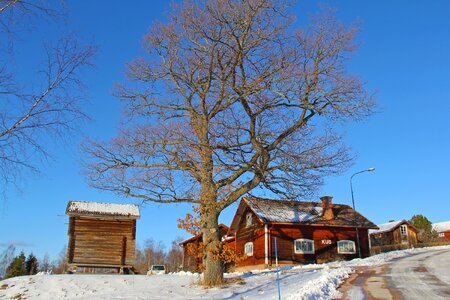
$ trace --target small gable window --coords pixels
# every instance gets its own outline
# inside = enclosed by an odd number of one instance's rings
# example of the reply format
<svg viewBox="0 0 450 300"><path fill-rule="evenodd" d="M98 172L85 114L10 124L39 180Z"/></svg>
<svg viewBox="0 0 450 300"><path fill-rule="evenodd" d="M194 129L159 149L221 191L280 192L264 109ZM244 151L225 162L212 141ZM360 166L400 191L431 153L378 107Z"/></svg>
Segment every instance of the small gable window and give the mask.
<svg viewBox="0 0 450 300"><path fill-rule="evenodd" d="M246 218L246 227L248 227L252 225L252 215L251 213L247 213Z"/></svg>
<svg viewBox="0 0 450 300"><path fill-rule="evenodd" d="M247 242L244 247L244 251L245 255L249 256L253 256L253 242Z"/></svg>
<svg viewBox="0 0 450 300"><path fill-rule="evenodd" d="M445 235L442 231L440 234L439 232L439 237L445 237Z"/></svg>
<svg viewBox="0 0 450 300"><path fill-rule="evenodd" d="M400 228L400 232L402 236L406 236L407 234L407 226L405 225L401 225Z"/></svg>
<svg viewBox="0 0 450 300"><path fill-rule="evenodd" d="M298 239L294 241L294 252L297 254L314 254L314 241L309 239Z"/></svg>
<svg viewBox="0 0 450 300"><path fill-rule="evenodd" d="M355 243L354 241L346 240L342 240L337 242L338 249L338 253L343 254L352 254L356 253Z"/></svg>

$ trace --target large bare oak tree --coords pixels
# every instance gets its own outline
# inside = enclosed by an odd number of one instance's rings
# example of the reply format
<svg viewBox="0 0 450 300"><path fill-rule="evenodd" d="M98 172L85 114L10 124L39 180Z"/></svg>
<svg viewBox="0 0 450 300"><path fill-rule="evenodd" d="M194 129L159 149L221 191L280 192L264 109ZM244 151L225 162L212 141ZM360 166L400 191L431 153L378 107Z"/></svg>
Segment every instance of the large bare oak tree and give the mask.
<svg viewBox="0 0 450 300"><path fill-rule="evenodd" d="M143 43L149 55L138 59L128 65L129 82L118 86L116 93L124 102L131 121L113 140L105 142L92 141L86 142L88 179L92 186L127 196L160 203L187 202L197 203L200 207L201 227L205 246L204 257L204 285L217 285L223 281L222 263L213 258L221 248L218 227L218 218L221 211L255 188L263 188L289 198L297 198L308 194L321 184L324 175L337 173L347 166L350 160L347 149L341 142L341 137L332 130L337 124L366 117L372 112L373 100L366 92L360 79L347 73L345 62L354 48L354 28L345 26L336 20L332 14L325 14L312 20L309 28L296 28L283 2L264 0L213 0L209 1L184 1L182 5L174 7L167 23L153 25Z"/></svg>
<svg viewBox="0 0 450 300"><path fill-rule="evenodd" d="M27 73L29 80L25 80L23 74L18 72L15 62L23 57L16 54L20 51L20 47L16 41L27 38L38 30L39 23L62 16L58 11L48 7L45 1L0 0L0 179L3 185L14 184L23 171L39 172L41 160L49 157L49 140L60 141L73 129L79 119L86 117L81 108L80 98L83 87L80 72L83 67L90 65L91 59L96 50L94 46L80 46L70 34L66 34L56 42L45 47L41 45L36 45L36 52L40 53L40 46L44 47L40 68L34 73L36 66L32 65L25 66L23 73ZM34 61L27 57L25 60Z"/></svg>

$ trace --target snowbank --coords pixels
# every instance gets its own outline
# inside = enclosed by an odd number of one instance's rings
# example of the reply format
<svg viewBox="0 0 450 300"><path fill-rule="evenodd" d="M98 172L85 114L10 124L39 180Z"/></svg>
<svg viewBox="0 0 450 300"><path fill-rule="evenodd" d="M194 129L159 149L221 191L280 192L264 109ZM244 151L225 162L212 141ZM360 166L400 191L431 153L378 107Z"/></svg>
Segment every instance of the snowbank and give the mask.
<svg viewBox="0 0 450 300"><path fill-rule="evenodd" d="M276 278L276 272L272 270L256 270L251 272L238 272L225 274L225 279L232 279L233 284L219 288L205 289L198 285L202 275L196 273L182 272L158 276L132 275L53 275L25 276L8 279L0 282L0 299L17 299L21 297L29 299L160 299L259 299L277 299L278 293ZM280 270L280 283L282 299L329 299L335 295L337 287L359 266L370 266L381 265L392 259L411 255L411 254L444 249L450 249L450 245L437 247L395 251L378 255L363 259L355 259L351 261L289 267L285 267Z"/></svg>

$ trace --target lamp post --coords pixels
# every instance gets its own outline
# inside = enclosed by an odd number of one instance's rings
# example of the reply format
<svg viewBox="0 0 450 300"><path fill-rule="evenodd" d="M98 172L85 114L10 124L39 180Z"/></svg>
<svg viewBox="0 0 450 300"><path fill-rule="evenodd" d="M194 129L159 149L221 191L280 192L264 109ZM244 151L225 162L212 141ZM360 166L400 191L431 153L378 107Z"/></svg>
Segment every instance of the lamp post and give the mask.
<svg viewBox="0 0 450 300"><path fill-rule="evenodd" d="M354 221L356 233L356 238L358 246L358 255L360 259L361 257L360 241L359 238L358 225L356 219L356 211L354 197L353 189L352 180L354 176L365 172L370 172L375 170L375 168L370 168L354 173L350 178L350 183L352 200L352 204L354 212Z"/></svg>

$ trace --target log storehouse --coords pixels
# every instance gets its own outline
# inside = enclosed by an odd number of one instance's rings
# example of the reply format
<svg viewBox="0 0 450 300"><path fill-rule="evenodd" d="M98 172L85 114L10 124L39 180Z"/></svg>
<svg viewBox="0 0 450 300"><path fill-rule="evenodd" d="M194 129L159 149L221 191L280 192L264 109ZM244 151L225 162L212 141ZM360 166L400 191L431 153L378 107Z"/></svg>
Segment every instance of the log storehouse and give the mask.
<svg viewBox="0 0 450 300"><path fill-rule="evenodd" d="M134 272L135 252L136 221L140 216L138 205L74 201L69 201L67 206L66 213L69 217L69 221L68 234L69 238L68 247L68 272L84 272L101 273L110 272L127 273Z"/></svg>

